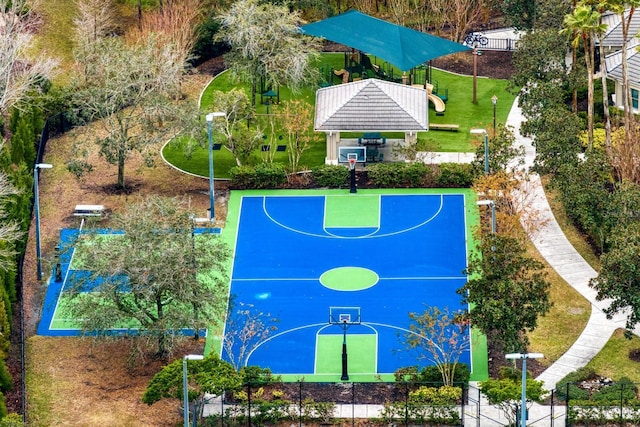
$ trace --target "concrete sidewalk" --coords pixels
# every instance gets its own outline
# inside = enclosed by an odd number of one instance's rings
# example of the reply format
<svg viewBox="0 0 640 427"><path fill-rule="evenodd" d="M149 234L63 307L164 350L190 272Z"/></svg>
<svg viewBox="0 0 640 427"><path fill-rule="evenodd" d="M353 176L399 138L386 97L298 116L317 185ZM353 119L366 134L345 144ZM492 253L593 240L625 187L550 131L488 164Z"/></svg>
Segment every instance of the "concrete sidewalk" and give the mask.
<svg viewBox="0 0 640 427"><path fill-rule="evenodd" d="M538 231L532 240L535 246L551 267L570 285L591 303L592 313L585 328L575 343L552 365L536 379L543 381L545 389L550 390L554 389L557 382L569 373L587 364L606 344L615 330L625 326L625 316L619 315L609 321L602 310L609 305L609 301L596 301L596 290L589 287L589 280L597 276L597 272L583 259L566 238L554 217L548 202L538 174L530 173L530 190L531 194L523 221L534 221L538 226ZM528 171L535 159L535 149L531 138L525 137L519 131L523 118L517 97L508 116L506 124L514 128L517 143L525 149L525 167ZM640 328L636 328L635 333L640 336Z"/></svg>

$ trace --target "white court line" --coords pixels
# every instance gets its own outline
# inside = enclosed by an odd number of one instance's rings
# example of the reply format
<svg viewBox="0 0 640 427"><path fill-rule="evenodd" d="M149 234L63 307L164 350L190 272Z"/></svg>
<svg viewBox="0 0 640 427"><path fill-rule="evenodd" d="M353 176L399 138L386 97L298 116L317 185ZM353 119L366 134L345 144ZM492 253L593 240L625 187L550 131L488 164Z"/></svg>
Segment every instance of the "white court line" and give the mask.
<svg viewBox="0 0 640 427"><path fill-rule="evenodd" d="M341 236L326 234L320 234L302 231L286 225L277 220L269 213L266 205L267 197L273 197L271 196L263 196L263 211L266 217L275 224L285 229L296 233L313 237L326 238L352 239L377 238L388 237L408 232L421 227L434 220L439 215L443 208L444 204L444 198L445 194L440 194L438 195L423 195L426 196L440 196L440 205L434 214L421 223L419 223L415 226L389 233L372 235L372 234L361 236Z"/></svg>

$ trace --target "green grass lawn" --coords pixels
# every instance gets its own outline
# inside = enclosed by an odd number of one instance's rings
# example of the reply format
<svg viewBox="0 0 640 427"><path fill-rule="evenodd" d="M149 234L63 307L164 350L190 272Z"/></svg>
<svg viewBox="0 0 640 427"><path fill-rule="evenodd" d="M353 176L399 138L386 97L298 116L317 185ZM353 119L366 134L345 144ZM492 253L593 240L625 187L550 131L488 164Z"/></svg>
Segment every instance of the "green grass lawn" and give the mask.
<svg viewBox="0 0 640 427"><path fill-rule="evenodd" d="M596 357L589 362L587 366L592 368L600 375L611 378L615 381L617 381L624 376L630 378L633 383L640 383L640 363L629 358L630 351L640 349L640 337L634 336L631 340L625 339L623 330L617 330L605 346Z"/></svg>
<svg viewBox="0 0 640 427"><path fill-rule="evenodd" d="M477 127L485 128L492 135L493 119L493 106L490 99L495 94L498 98L496 109L496 120L498 124L505 122L515 97L506 90L507 80L477 78L477 104L472 103L473 78L432 69L432 81L438 85L440 93L448 92L448 99L444 116L436 116L432 104L428 115L431 123L442 123L457 124L461 127L458 132L442 131L421 132L418 136L418 147L423 151L473 152L478 144L482 144L482 137L470 135L469 129ZM207 177L209 153L207 146L197 147L186 156L181 141L173 141L163 148L163 155L168 162L188 172ZM201 109L205 112L211 111L214 107L213 95L215 91L225 92L235 88L241 88L250 96L249 85L234 83L229 72L224 72L213 79L203 92L201 99ZM321 73L321 81L330 81L334 84L340 83L340 78L332 74L332 70L344 68L344 53L324 53L316 65ZM312 147L302 155L301 165L308 168L316 167L324 164L326 153L324 133L318 132ZM232 155L224 148L214 153L214 175L218 178L228 178L230 169L236 165ZM302 99L314 106L317 86L305 88L297 94L284 87L280 91L280 100ZM256 115L263 115L267 113L267 108L258 95L256 101ZM288 159L286 152L275 153L274 161L288 164ZM404 138L403 132L387 132L382 135L388 138ZM255 164L263 160L263 154L258 151L252 157L251 162ZM360 133L341 133L342 138L356 138ZM269 105L270 113L277 112L278 105ZM401 75L400 71L396 69L393 74Z"/></svg>

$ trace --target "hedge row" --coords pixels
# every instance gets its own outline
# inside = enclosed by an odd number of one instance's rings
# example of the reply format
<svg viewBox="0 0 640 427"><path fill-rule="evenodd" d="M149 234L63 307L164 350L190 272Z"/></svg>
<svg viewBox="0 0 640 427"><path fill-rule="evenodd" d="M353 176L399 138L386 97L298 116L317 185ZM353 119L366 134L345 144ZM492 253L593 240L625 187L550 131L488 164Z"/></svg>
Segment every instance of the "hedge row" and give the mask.
<svg viewBox="0 0 640 427"><path fill-rule="evenodd" d="M365 173L358 171L357 176L357 182L360 187L364 185L370 188L470 188L479 171L471 164L446 163L435 165L428 165L420 163L394 163L380 163L369 166ZM289 188L293 186L301 187L300 180L296 180L295 184L291 184L292 178L288 176L284 165L277 163L263 163L255 166L242 166L233 168L230 172L231 178L231 187L235 189L266 189ZM307 177L302 186L306 188L349 188L350 172L346 166L336 165L323 165L305 173Z"/></svg>

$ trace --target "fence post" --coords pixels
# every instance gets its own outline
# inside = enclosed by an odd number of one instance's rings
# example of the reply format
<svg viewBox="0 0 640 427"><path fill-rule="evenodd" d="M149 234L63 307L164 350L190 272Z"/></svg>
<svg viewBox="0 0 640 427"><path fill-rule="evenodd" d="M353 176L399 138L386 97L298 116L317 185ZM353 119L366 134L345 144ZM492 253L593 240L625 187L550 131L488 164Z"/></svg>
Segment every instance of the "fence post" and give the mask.
<svg viewBox="0 0 640 427"><path fill-rule="evenodd" d="M224 400L226 392L226 390L223 390L222 392L220 402L221 400L221 414L220 418L221 422L221 427L224 427Z"/></svg>
<svg viewBox="0 0 640 427"><path fill-rule="evenodd" d="M554 418L555 413L554 411L555 407L554 406L555 390L554 388L551 392L551 409L550 407L551 412L550 423L550 427L554 427Z"/></svg>
<svg viewBox="0 0 640 427"><path fill-rule="evenodd" d="M302 404L302 382L298 382L299 386L299 427L302 427L302 409L303 411Z"/></svg>
<svg viewBox="0 0 640 427"><path fill-rule="evenodd" d="M565 414L565 425L568 426L570 425L569 422L570 402L569 404L570 397L569 394L569 387L570 385L567 381L566 386L565 403L566 407Z"/></svg>
<svg viewBox="0 0 640 427"><path fill-rule="evenodd" d="M623 422L623 414L624 394L624 389L625 383L623 382L621 383L620 392L620 425L624 425Z"/></svg>
<svg viewBox="0 0 640 427"><path fill-rule="evenodd" d="M251 417L251 390L250 381L248 381L247 386L248 406L248 426L250 427L252 426Z"/></svg>
<svg viewBox="0 0 640 427"><path fill-rule="evenodd" d="M461 388L462 386L462 393L461 410L460 415L461 413L461 422L463 426L464 424L464 414L465 400L467 399L468 395L468 384L466 384L462 383Z"/></svg>
<svg viewBox="0 0 640 427"><path fill-rule="evenodd" d="M355 389L356 383L354 382L352 382L352 427L356 426L355 425Z"/></svg>
<svg viewBox="0 0 640 427"><path fill-rule="evenodd" d="M408 424L408 384L409 383L405 382L405 424L406 427Z"/></svg>

